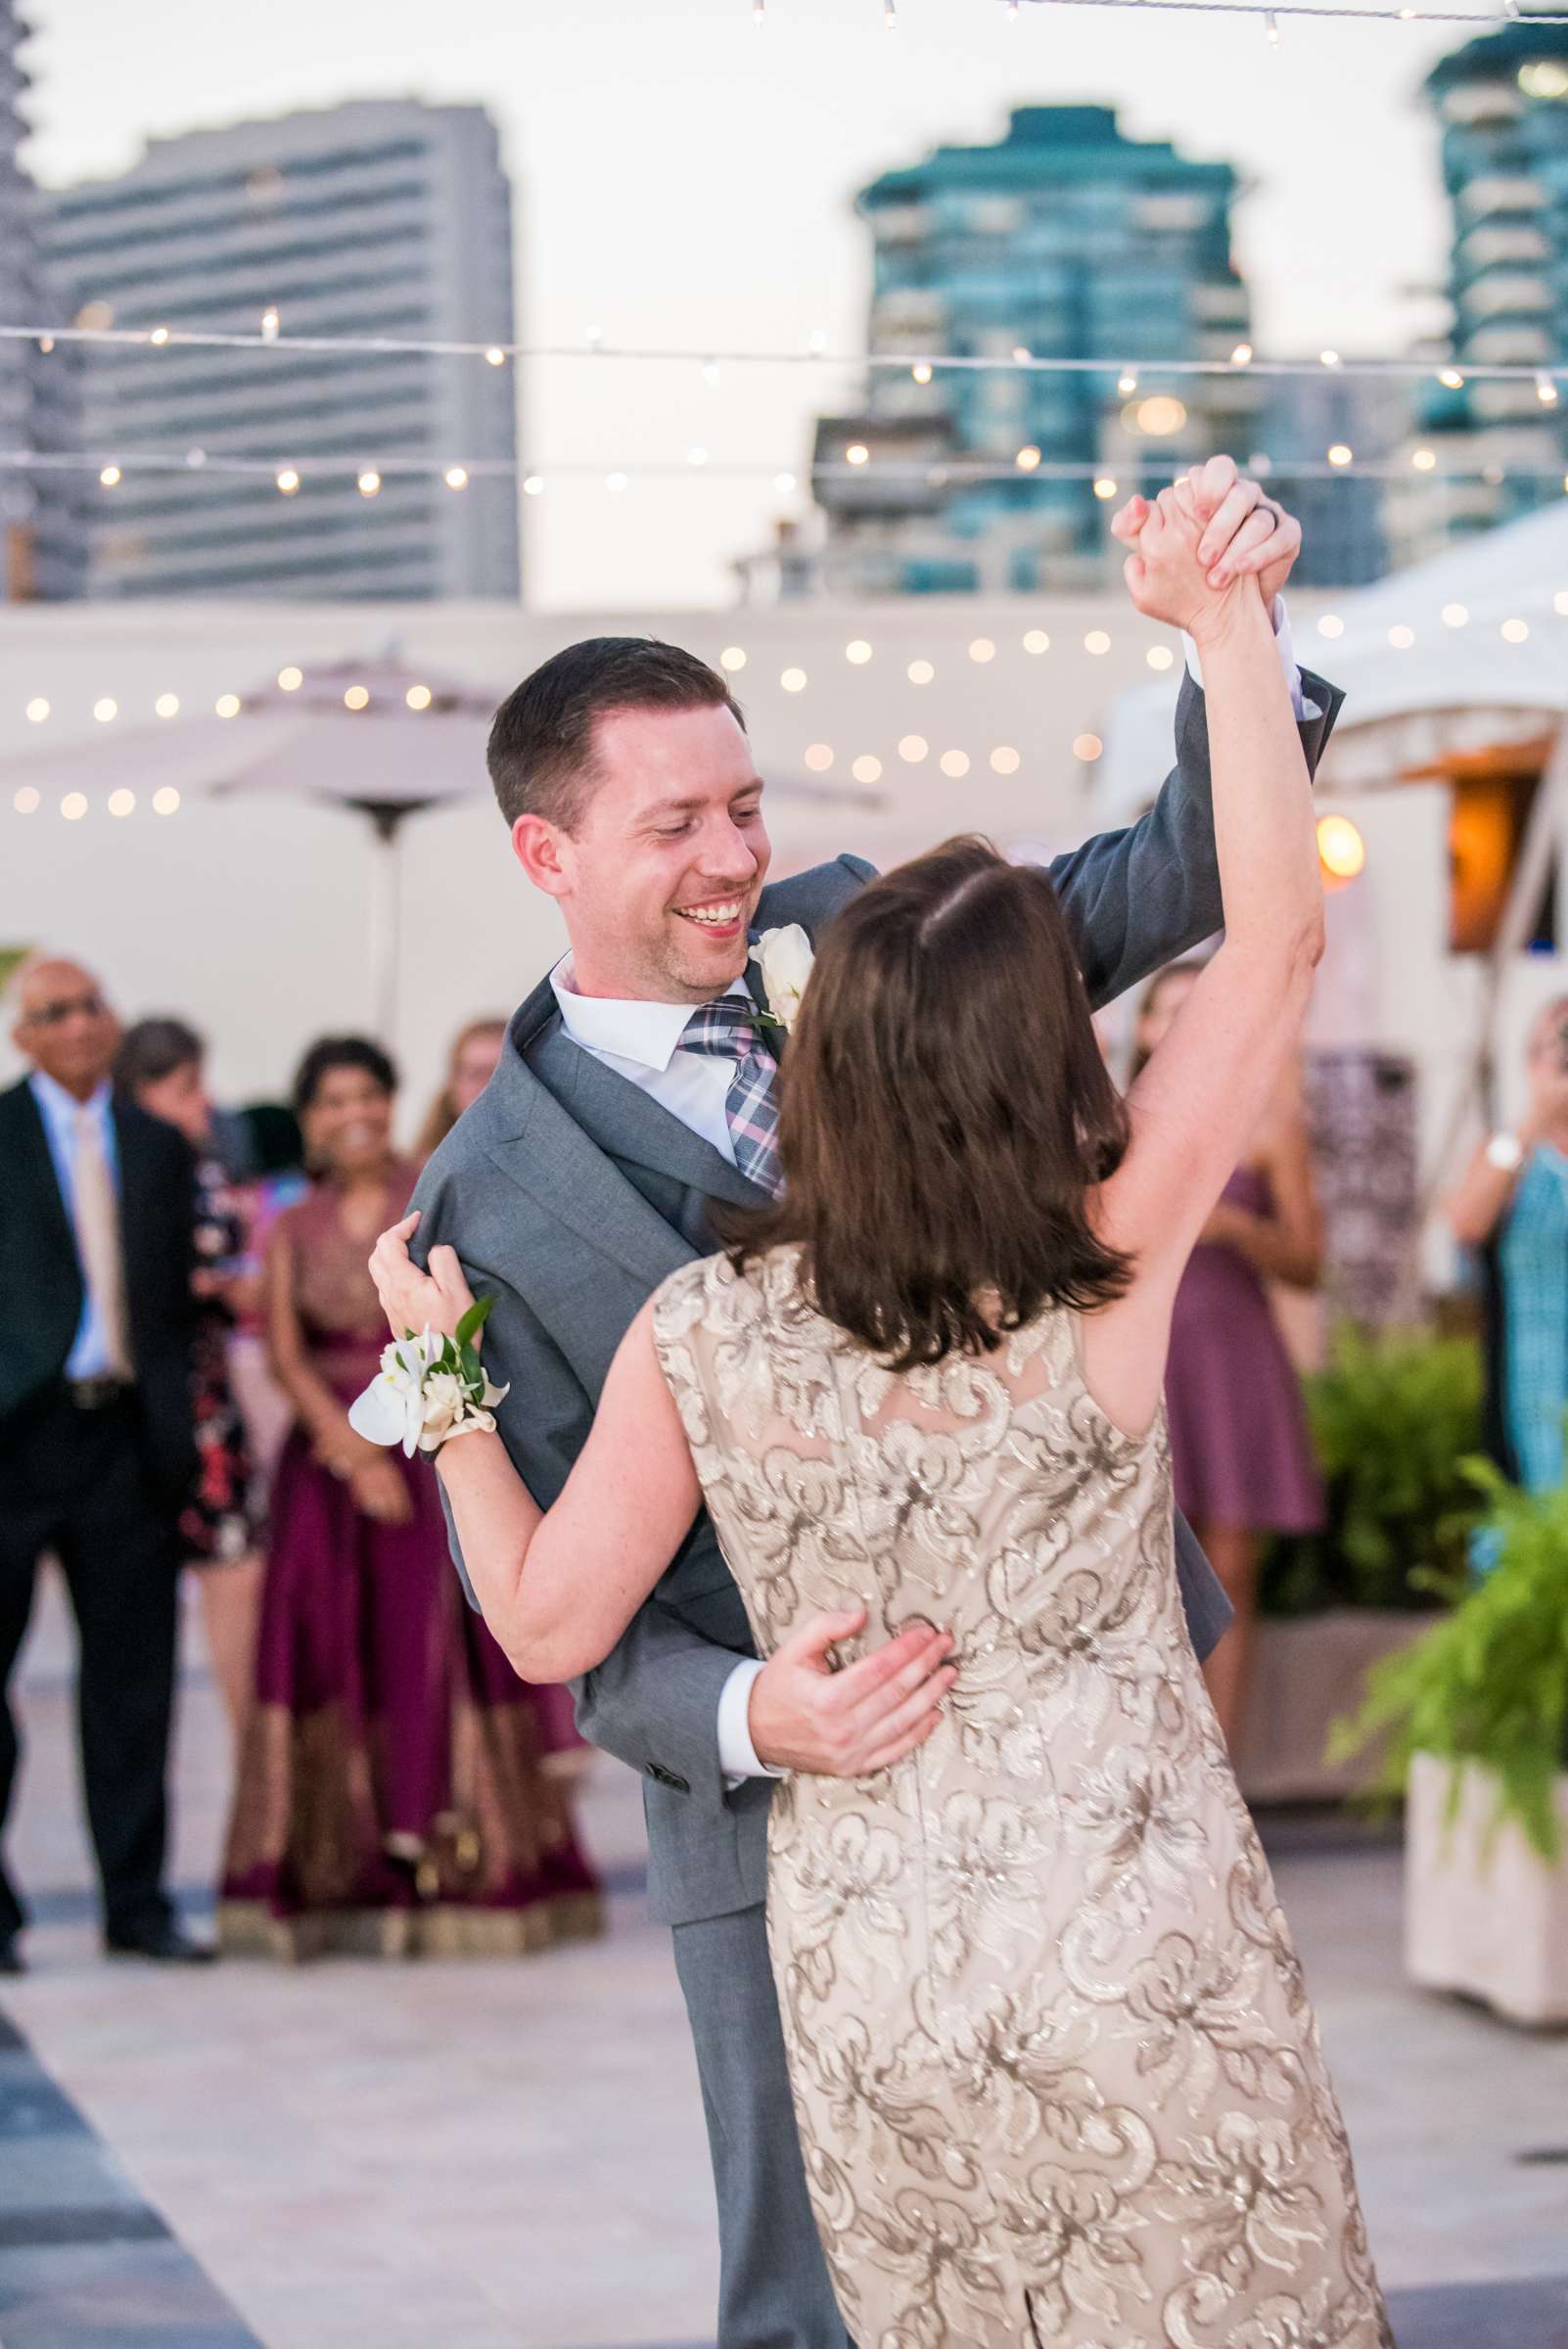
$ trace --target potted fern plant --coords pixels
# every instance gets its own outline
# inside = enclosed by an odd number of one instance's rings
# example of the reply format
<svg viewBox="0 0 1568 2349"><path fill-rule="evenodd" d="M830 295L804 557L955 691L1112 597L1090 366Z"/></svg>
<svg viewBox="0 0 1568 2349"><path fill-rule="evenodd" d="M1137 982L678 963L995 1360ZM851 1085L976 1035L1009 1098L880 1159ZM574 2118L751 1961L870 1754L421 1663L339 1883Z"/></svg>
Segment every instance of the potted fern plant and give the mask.
<svg viewBox="0 0 1568 2349"><path fill-rule="evenodd" d="M1306 1382L1314 1449L1327 1497L1327 1522L1319 1534L1277 1539L1264 1559L1247 1708L1236 1759L1242 1789L1253 1802L1338 1799L1364 1786L1376 1758L1326 1753L1334 1718L1359 1704L1369 1671L1419 1636L1463 1572L1468 1527L1479 1512L1479 1498L1457 1464L1481 1446L1481 1383L1477 1350L1467 1339L1415 1331L1373 1336L1347 1324L1338 1332L1329 1364Z"/></svg>
<svg viewBox="0 0 1568 2349"><path fill-rule="evenodd" d="M1568 2023L1568 1486L1541 1494L1523 1493L1487 1463L1470 1462L1467 1471L1488 1502L1487 1533L1498 1561L1413 1647L1385 1661L1371 1676L1364 1705L1337 1733L1337 1750L1348 1754L1375 1736L1386 1739L1378 1784L1407 1796L1406 1955L1408 1974L1420 1985L1473 1995L1513 2020L1534 2024Z"/></svg>

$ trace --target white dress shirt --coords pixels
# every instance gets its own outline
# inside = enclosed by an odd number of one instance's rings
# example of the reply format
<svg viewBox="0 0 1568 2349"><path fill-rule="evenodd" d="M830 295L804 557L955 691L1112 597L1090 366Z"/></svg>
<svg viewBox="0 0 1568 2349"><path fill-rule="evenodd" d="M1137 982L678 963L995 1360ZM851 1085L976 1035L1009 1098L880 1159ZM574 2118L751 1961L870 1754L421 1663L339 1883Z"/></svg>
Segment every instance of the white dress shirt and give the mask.
<svg viewBox="0 0 1568 2349"><path fill-rule="evenodd" d="M724 1108L734 1064L719 1056L687 1052L679 1042L693 1010L692 1005L583 996L575 990L570 953L550 975L565 1029L576 1044L645 1091L734 1165L734 1150ZM721 1769L731 1786L749 1777L783 1775L761 1763L749 1730L749 1697L762 1664L749 1658L738 1663L722 1689L718 1713L718 1747ZM1275 597L1271 618L1298 720L1307 713L1284 599ZM1200 687L1202 678L1195 646L1184 637L1189 670ZM749 1000L743 979L737 979L727 991Z"/></svg>
<svg viewBox="0 0 1568 2349"><path fill-rule="evenodd" d="M719 1054L688 1052L679 1041L693 1013L694 1005L582 996L574 990L570 953L550 975L566 1033L582 1049L643 1090L734 1165L734 1149L724 1109L734 1064ZM721 1692L717 1726L719 1760L726 1779L732 1786L749 1777L781 1775L761 1763L749 1732L749 1705L752 1687L762 1667L756 1659L739 1661ZM726 991L751 1001L742 978Z"/></svg>

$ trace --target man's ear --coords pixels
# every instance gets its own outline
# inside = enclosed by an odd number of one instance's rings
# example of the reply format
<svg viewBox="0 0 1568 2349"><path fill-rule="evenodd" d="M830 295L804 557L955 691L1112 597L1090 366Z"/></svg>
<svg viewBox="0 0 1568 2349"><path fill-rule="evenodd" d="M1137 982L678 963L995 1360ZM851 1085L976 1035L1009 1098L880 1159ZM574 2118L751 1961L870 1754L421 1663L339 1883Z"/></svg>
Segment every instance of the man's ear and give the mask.
<svg viewBox="0 0 1568 2349"><path fill-rule="evenodd" d="M571 884L570 865L571 842L560 828L538 813L527 812L517 818L510 832L513 852L529 880L542 892L558 898L568 894Z"/></svg>

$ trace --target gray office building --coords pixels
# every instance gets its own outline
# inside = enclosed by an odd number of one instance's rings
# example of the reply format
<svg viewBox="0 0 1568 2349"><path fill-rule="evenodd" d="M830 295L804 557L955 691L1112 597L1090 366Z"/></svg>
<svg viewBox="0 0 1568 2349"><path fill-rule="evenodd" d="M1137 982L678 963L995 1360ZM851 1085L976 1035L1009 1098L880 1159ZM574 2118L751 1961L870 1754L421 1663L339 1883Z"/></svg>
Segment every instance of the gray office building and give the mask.
<svg viewBox="0 0 1568 2349"><path fill-rule="evenodd" d="M290 348L92 345L81 367L80 443L120 467L118 482L86 484L84 593L98 598L219 596L319 600L517 597L521 589L516 482L503 477L447 485L446 471L517 454L515 368L393 349L374 353ZM48 196L39 208L39 240L55 306L65 321L103 326L290 334L508 343L514 332L511 198L493 123L483 108L371 101L158 140L128 172ZM218 470L222 457L263 461L252 477ZM151 454L177 460L171 471L139 471L133 459ZM421 460L431 472L399 475L385 459ZM366 495L358 477L380 472L380 487Z"/></svg>
<svg viewBox="0 0 1568 2349"><path fill-rule="evenodd" d="M21 55L31 30L10 0L0 0L0 322L12 327L36 324L53 313L40 278L35 227L36 196L20 158L30 128L23 109L29 80ZM13 462L0 469L0 602L73 594L80 586L83 543L73 519L75 496L63 480ZM67 449L74 438L73 372L69 356L44 350L36 341L0 338L0 448L12 459L28 459L47 449Z"/></svg>

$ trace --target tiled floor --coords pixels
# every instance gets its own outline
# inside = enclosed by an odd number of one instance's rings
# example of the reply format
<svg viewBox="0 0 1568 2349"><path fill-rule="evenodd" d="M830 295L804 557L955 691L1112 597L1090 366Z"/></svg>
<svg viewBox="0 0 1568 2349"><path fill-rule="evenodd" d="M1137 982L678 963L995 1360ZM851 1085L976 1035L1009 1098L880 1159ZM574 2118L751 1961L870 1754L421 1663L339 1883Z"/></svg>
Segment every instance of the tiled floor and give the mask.
<svg viewBox="0 0 1568 2349"><path fill-rule="evenodd" d="M667 1940L641 1916L636 1789L626 1773L601 1763L588 1801L589 1831L618 1887L608 1941L519 1964L224 1966L193 1975L105 1964L98 1954L69 1755L68 1638L51 1605L31 1644L26 1708L32 1742L13 1850L36 1910L29 1977L0 1990L14 2032L0 2035L0 2342L16 2349L704 2349L716 2269L701 2113ZM1353 2134L1374 2248L1396 2303L1400 2349L1568 2349L1568 2168L1543 2156L1568 2145L1568 2037L1537 2039L1407 1989L1398 1971L1398 1854L1289 1824L1273 1833L1279 1884L1302 1945ZM179 1754L179 1881L198 1889L209 1880L227 1794L225 1745L211 1692L199 1673L186 1681Z"/></svg>

